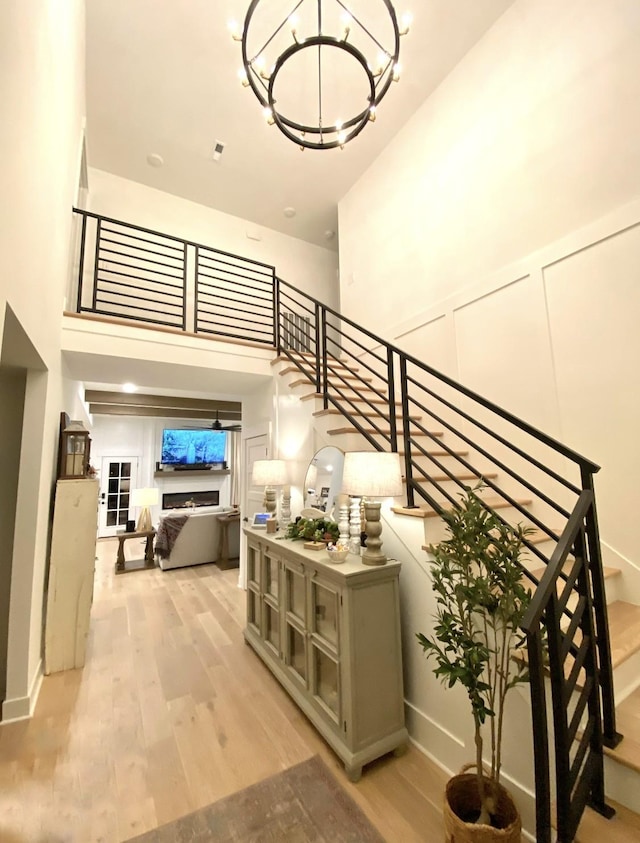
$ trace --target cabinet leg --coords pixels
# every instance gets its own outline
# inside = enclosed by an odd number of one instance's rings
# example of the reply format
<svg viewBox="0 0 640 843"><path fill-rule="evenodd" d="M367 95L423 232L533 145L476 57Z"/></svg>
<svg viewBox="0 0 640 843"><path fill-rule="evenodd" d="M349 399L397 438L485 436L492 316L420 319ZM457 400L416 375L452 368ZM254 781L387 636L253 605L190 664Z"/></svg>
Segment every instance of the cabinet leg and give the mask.
<svg viewBox="0 0 640 843"><path fill-rule="evenodd" d="M357 783L361 779L362 773L362 765L353 766L345 765L345 771L349 780L354 783Z"/></svg>
<svg viewBox="0 0 640 843"><path fill-rule="evenodd" d="M399 758L406 754L408 747L408 743L404 742L394 749L393 752L394 757Z"/></svg>

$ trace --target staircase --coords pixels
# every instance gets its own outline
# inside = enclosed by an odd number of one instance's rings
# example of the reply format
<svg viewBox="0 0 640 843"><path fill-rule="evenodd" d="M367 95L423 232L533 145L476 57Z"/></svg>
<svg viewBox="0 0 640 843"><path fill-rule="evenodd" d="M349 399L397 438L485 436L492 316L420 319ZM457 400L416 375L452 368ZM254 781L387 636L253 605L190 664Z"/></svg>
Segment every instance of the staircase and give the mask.
<svg viewBox="0 0 640 843"><path fill-rule="evenodd" d="M608 794L630 809L638 809L639 777L638 691L640 650L639 608L625 599L624 573L602 567L593 477L600 467L561 443L278 278L273 267L200 244L74 208L78 226L76 312L157 325L163 330L207 335L226 341L276 348L279 374L303 401L315 402L313 422L324 437L345 450L370 448L398 452L404 461L406 496L391 513L415 539L414 559L438 538L443 510L457 506L458 493L482 480L484 505L507 523L527 523L537 530L526 541L532 563L522 572L534 589L533 602L522 627L527 634L536 775L536 843L552 843L552 765L555 769L557 839L562 843L588 838L589 810L580 824L587 802L606 815L604 767ZM637 840L637 819L622 809L603 831L612 840L630 816ZM616 717L626 738L620 742Z"/></svg>
<svg viewBox="0 0 640 843"><path fill-rule="evenodd" d="M616 808L615 817L607 820L587 807L574 839L588 843L606 834L613 842L640 839L640 816L634 810L640 810L640 686L640 607L624 600L624 584L620 569L606 566L603 570L607 607L618 727L626 737L616 747L604 748L604 764L608 803ZM384 412L389 403L385 383L368 371L363 376L357 361L340 356L328 360L325 392L318 391L314 354L288 351L272 360L275 370L301 402L313 402L312 416L321 438L345 451L389 447L392 432ZM453 506L451 496L463 486L473 486L482 481L499 486L500 471L488 460L473 454L467 443L458 441L450 431L422 428L423 415L411 412L406 421L420 425L415 441L425 441L414 458L420 467L438 462L442 470L428 472L418 481L435 504L425 502L410 507L399 501L390 509L399 519L420 519L424 525L424 542L419 549L426 553L429 543L437 542L443 534L440 512ZM542 581L548 567L540 567L541 555L548 561L558 543L563 529L540 527L536 516L533 532L527 539L536 552L523 574L534 587ZM490 489L484 492L485 505L502 513L505 520L523 522L522 509L534 507L534 496L489 494ZM559 595L572 575L575 559L570 553L556 585ZM395 424L405 426L402 400L395 400ZM574 592L566 602L567 613L573 612L580 598ZM444 488L450 492L444 500L435 500L435 491ZM584 668L580 668L577 689L583 688L586 680ZM561 628L565 631L571 622L570 614L563 617ZM397 451L405 458L403 446L398 442ZM482 467L468 469L461 462Z"/></svg>

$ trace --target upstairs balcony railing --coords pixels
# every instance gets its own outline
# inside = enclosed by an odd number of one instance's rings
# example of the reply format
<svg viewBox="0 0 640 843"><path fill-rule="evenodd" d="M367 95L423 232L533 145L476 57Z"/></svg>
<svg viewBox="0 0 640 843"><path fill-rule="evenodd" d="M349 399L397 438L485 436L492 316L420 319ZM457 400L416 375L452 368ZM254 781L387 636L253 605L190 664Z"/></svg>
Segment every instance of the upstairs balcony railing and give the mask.
<svg viewBox="0 0 640 843"><path fill-rule="evenodd" d="M174 329L273 346L275 342L274 324L275 274L274 267L187 240L85 211L73 209L79 220L75 300L77 312L120 318Z"/></svg>
<svg viewBox="0 0 640 843"><path fill-rule="evenodd" d="M616 730L608 623L593 477L600 467L560 442L277 277L273 267L199 244L78 210L79 216L77 294L77 311L145 322L190 332L270 346L290 361L322 401L325 409L337 411L375 449L397 451L404 459L408 513L420 502L438 513L458 505L457 493L481 481L490 494L482 499L502 520L533 525L537 532L525 542L544 573L523 570L535 593L523 626L528 642L536 786L537 843L551 843L551 768L555 765L555 795L559 843L572 841L586 803L609 816L604 796L603 745L613 746L621 739ZM547 675L550 679L551 719L547 714Z"/></svg>

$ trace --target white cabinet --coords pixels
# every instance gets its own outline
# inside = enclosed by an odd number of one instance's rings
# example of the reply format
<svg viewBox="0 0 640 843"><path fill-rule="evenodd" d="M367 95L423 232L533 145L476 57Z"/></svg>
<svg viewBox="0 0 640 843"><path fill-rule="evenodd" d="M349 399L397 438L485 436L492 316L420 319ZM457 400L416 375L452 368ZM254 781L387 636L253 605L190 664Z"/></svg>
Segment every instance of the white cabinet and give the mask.
<svg viewBox="0 0 640 843"><path fill-rule="evenodd" d="M403 684L399 608L399 562L391 561L380 567L363 566L355 555L342 564L331 564L325 552L304 550L301 542L275 539L246 527L247 540L247 624L245 638L343 761L349 777L354 781L359 779L364 764L388 752L404 748L408 737L404 723Z"/></svg>
<svg viewBox="0 0 640 843"><path fill-rule="evenodd" d="M99 481L92 479L72 480L59 480L56 486L45 626L45 674L84 666L94 579Z"/></svg>

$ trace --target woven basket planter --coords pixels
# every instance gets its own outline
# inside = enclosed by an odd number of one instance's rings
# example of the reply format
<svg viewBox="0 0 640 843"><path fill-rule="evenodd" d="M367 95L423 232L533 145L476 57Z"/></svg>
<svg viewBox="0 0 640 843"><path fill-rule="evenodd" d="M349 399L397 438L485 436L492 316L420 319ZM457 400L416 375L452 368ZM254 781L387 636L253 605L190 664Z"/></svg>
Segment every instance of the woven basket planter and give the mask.
<svg viewBox="0 0 640 843"><path fill-rule="evenodd" d="M468 822L461 818L478 816L480 812L480 802L476 774L466 773L457 775L450 779L446 786L443 809L445 832L445 843L521 843L521 818L510 794L502 785L491 783L497 794L497 810L495 814L496 827L484 824L477 824L472 821Z"/></svg>

